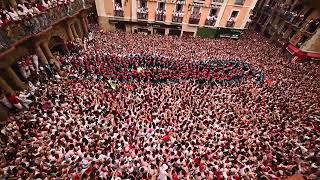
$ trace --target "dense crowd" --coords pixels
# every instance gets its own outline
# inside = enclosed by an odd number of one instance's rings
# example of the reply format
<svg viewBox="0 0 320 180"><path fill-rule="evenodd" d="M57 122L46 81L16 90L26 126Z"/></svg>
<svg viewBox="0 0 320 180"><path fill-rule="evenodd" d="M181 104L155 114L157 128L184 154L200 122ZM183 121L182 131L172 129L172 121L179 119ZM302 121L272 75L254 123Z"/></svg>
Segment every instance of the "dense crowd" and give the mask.
<svg viewBox="0 0 320 180"><path fill-rule="evenodd" d="M320 72L315 63L296 64L287 60L282 50L271 43L259 34L249 31L244 33L240 40L224 39L207 39L136 34L118 32L108 33L94 31L94 36L83 43L83 48L68 55L56 59L67 76L60 76L53 71L52 74L39 71L45 78L30 84L30 97L33 101L27 110L12 115L7 126L1 130L1 174L3 178L18 177L36 179L54 178L69 179L194 179L282 179L297 174L302 174L309 179L316 179L320 174L319 95L319 83Z"/></svg>

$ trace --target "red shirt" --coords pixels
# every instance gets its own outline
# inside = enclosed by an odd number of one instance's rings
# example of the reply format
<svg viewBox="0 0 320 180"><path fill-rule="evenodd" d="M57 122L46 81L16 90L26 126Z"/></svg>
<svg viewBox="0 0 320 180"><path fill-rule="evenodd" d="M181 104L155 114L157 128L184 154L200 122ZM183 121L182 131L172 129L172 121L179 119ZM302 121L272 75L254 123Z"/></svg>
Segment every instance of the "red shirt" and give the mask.
<svg viewBox="0 0 320 180"><path fill-rule="evenodd" d="M9 96L8 99L11 104L19 104L20 102L16 96Z"/></svg>

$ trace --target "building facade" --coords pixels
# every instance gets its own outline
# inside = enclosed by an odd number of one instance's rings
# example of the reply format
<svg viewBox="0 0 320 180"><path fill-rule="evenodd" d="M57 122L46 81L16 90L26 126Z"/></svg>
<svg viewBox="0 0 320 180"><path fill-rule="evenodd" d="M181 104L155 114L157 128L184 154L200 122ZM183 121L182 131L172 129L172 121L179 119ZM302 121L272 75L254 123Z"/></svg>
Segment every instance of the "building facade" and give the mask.
<svg viewBox="0 0 320 180"><path fill-rule="evenodd" d="M259 0L255 9L254 10L254 18L255 28L276 43L286 48L290 55L289 58L296 61L301 61L310 59L315 60L320 59L320 29L319 31L320 23L320 1L318 0Z"/></svg>
<svg viewBox="0 0 320 180"><path fill-rule="evenodd" d="M245 29L250 21L250 17L252 10L258 0L107 0L96 0L97 11L99 18L99 22L102 28L106 31L111 31L120 30L128 32L144 32L150 34L174 35L183 36L195 36L198 29L202 27L216 29L218 28Z"/></svg>

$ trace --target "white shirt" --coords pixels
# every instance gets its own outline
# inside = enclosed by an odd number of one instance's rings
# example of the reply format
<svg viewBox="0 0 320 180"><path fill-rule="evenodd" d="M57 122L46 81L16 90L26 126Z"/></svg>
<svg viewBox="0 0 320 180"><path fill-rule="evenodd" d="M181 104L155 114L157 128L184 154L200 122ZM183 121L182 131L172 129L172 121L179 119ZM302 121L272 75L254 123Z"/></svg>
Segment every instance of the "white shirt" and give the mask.
<svg viewBox="0 0 320 180"><path fill-rule="evenodd" d="M11 18L13 21L21 20L20 19L20 18L18 14L14 9L13 12L10 12L9 10L8 14Z"/></svg>

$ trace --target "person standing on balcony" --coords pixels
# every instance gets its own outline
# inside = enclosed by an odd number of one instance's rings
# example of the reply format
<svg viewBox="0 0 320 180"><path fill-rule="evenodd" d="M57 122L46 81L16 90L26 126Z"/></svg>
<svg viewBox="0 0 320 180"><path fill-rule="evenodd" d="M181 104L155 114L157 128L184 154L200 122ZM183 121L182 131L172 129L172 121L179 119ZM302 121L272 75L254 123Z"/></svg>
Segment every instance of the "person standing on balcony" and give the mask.
<svg viewBox="0 0 320 180"><path fill-rule="evenodd" d="M18 14L22 19L28 15L26 11L24 11L24 9L20 6L18 4L17 11Z"/></svg>
<svg viewBox="0 0 320 180"><path fill-rule="evenodd" d="M27 15L31 15L32 17L32 10L30 8L26 8L28 7L24 4L18 4L18 9L19 7L22 8L23 12Z"/></svg>
<svg viewBox="0 0 320 180"><path fill-rule="evenodd" d="M42 5L46 8L48 9L52 7L52 4L50 0L42 0Z"/></svg>
<svg viewBox="0 0 320 180"><path fill-rule="evenodd" d="M21 20L21 19L18 14L15 8L11 7L10 8L9 12L8 10L7 13L12 21L16 21Z"/></svg>

